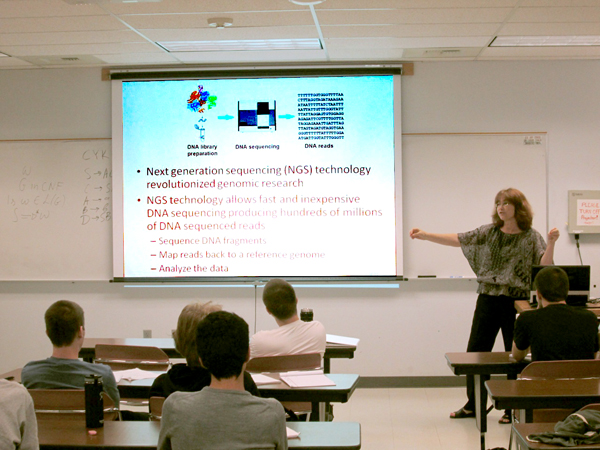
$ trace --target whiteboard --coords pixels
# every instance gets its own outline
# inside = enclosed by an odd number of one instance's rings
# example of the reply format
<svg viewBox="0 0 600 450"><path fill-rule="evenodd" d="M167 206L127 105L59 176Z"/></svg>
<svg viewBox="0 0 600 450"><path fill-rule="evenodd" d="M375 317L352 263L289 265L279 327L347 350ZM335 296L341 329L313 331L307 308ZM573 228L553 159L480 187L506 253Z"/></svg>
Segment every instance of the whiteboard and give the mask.
<svg viewBox="0 0 600 450"><path fill-rule="evenodd" d="M545 133L508 133L504 134L404 134L403 139L403 205L405 237L404 242L404 276L408 278L434 275L439 278L475 277L460 248L443 246L425 241L413 240L408 237L409 230L416 227L433 233L453 233L469 231L490 222L494 208L494 198L498 191L510 187L521 190L530 202L534 212L533 226L546 240L547 228L547 137Z"/></svg>
<svg viewBox="0 0 600 450"><path fill-rule="evenodd" d="M110 139L89 140L11 141L0 141L0 234L2 238L2 250L0 254L0 280L109 280L111 276L112 249L111 242L111 178Z"/></svg>

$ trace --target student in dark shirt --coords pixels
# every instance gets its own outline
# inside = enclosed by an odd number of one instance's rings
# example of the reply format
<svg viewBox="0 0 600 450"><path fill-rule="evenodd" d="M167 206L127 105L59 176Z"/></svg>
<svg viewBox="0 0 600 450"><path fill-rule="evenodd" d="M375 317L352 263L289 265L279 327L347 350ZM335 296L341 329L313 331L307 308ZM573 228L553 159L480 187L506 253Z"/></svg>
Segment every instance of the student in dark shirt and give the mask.
<svg viewBox="0 0 600 450"><path fill-rule="evenodd" d="M595 314L587 310L567 305L566 300L569 288L569 282L567 274L561 268L554 266L549 266L542 269L535 278L537 288L538 310L522 313L516 320L512 350L512 354L517 361L521 361L531 351L533 361L592 359L596 358L599 350L598 325L598 320Z"/></svg>
<svg viewBox="0 0 600 450"><path fill-rule="evenodd" d="M166 373L156 378L151 388L150 396L167 397L174 392L178 391L193 392L200 391L211 383L210 372L200 365L196 342L196 332L198 325L209 313L222 310L221 306L209 302L204 304L200 303L194 303L186 306L180 314L174 336L175 346L179 353L186 359L187 363L176 364ZM244 372L244 385L246 390L256 396L261 397L258 389L249 373Z"/></svg>

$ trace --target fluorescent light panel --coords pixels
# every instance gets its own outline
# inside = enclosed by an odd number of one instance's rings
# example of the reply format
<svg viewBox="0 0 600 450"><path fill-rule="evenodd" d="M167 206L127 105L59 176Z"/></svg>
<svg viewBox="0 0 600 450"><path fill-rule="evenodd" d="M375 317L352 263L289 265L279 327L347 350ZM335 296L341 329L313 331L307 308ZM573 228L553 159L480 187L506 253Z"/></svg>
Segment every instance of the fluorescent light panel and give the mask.
<svg viewBox="0 0 600 450"><path fill-rule="evenodd" d="M510 47L527 46L531 47L554 46L600 46L600 36L497 36L490 46L491 47Z"/></svg>
<svg viewBox="0 0 600 450"><path fill-rule="evenodd" d="M321 43L319 39L271 39L267 40L239 40L205 41L176 41L158 42L156 43L170 52L199 52L222 51L255 51L278 50L318 50L322 49Z"/></svg>

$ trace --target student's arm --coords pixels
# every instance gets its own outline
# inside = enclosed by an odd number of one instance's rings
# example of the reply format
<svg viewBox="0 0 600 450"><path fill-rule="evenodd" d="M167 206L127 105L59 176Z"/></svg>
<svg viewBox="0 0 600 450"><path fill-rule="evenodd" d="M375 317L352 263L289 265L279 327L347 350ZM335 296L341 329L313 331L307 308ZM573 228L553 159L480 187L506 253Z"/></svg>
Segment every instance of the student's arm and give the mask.
<svg viewBox="0 0 600 450"><path fill-rule="evenodd" d="M276 435L275 450L287 450L288 448L287 432L285 414L284 408L281 404L277 404L275 414L275 425Z"/></svg>
<svg viewBox="0 0 600 450"><path fill-rule="evenodd" d="M108 396L112 399L115 404L116 408L120 409L120 396L116 381L113 372L109 369L107 374L103 375L103 386L104 390Z"/></svg>
<svg viewBox="0 0 600 450"><path fill-rule="evenodd" d="M171 450L171 414L170 407L171 403L169 398L166 399L163 405L163 409L162 413L160 430L159 434L159 438L157 446L157 450Z"/></svg>
<svg viewBox="0 0 600 450"><path fill-rule="evenodd" d="M38 450L39 448L37 422L33 402L30 396L27 393L27 401L24 421L21 425L22 437L19 449L24 450Z"/></svg>
<svg viewBox="0 0 600 450"><path fill-rule="evenodd" d="M559 231L557 228L553 228L548 234L548 242L545 253L543 255L540 261L540 265L553 265L553 260L555 244L559 236Z"/></svg>
<svg viewBox="0 0 600 450"><path fill-rule="evenodd" d="M415 239L424 240L443 245L455 247L459 247L461 246L458 238L458 234L454 233L449 234L429 233L417 228L410 229L410 238Z"/></svg>
<svg viewBox="0 0 600 450"><path fill-rule="evenodd" d="M516 361L522 361L530 351L531 343L531 339L529 335L529 331L530 327L527 325L528 319L527 313L519 315L515 321L514 334L512 348L512 355ZM524 348L520 350L519 346ZM541 299L540 304L541 306Z"/></svg>
<svg viewBox="0 0 600 450"><path fill-rule="evenodd" d="M512 354L514 358L517 362L522 361L526 357L529 352L529 348L522 350L518 349L518 348L514 342L513 341L512 350Z"/></svg>

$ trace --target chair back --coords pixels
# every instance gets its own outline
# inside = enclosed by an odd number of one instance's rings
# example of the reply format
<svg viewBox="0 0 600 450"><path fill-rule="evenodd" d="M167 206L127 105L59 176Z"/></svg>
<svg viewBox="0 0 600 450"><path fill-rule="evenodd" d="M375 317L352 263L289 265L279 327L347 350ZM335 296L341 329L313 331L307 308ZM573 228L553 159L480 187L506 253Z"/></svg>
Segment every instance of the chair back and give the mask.
<svg viewBox="0 0 600 450"><path fill-rule="evenodd" d="M246 369L249 372L257 373L266 372L281 372L297 370L308 370L320 368L322 362L320 353L309 353L305 354L287 355L274 356L258 357L250 359L247 364Z"/></svg>
<svg viewBox="0 0 600 450"><path fill-rule="evenodd" d="M556 361L535 361L525 367L519 376L519 379L565 379L600 378L600 360L560 360Z"/></svg>
<svg viewBox="0 0 600 450"><path fill-rule="evenodd" d="M164 401L167 399L164 397L158 397L154 396L149 398L150 421L160 421L162 417L162 412Z"/></svg>
<svg viewBox="0 0 600 450"><path fill-rule="evenodd" d="M536 361L526 366L519 376L519 379L529 380L552 379L570 379L593 378L600 378L600 360L558 360L556 361ZM533 422L557 422L563 420L570 414L576 410L573 409L539 409L533 411Z"/></svg>
<svg viewBox="0 0 600 450"><path fill-rule="evenodd" d="M95 347L95 355L94 362L106 364L110 366L113 371L126 370L136 368L153 371L165 371L169 369L170 363L168 355L161 348L146 346L115 345L103 344L97 344Z"/></svg>
<svg viewBox="0 0 600 450"><path fill-rule="evenodd" d="M581 408L580 410L591 409L600 411L600 403L592 403L594 404L589 404Z"/></svg>
<svg viewBox="0 0 600 450"><path fill-rule="evenodd" d="M247 371L252 373L271 372L281 372L299 370L309 370L321 368L322 359L320 353L309 353L303 354L258 357L253 358L248 361L246 368ZM285 408L293 412L297 415L306 415L308 421L312 406L310 402L281 402Z"/></svg>
<svg viewBox="0 0 600 450"><path fill-rule="evenodd" d="M85 391L82 389L29 389L28 391L32 398L37 419L81 420L85 422ZM105 421L118 419L119 411L110 397L103 391L104 419Z"/></svg>

